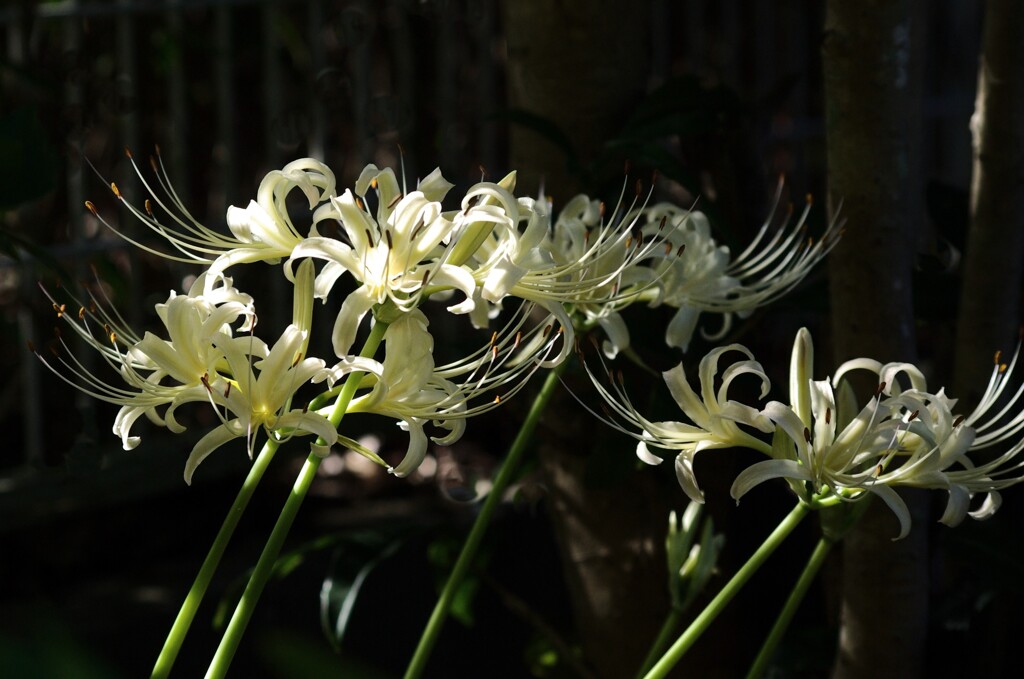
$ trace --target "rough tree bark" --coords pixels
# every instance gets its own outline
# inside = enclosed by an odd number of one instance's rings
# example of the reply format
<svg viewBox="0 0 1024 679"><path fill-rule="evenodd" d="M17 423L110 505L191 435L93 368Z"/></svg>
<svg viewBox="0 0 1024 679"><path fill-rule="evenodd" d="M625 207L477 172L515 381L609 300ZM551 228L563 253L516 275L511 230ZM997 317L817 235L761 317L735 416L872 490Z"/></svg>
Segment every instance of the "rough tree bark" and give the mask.
<svg viewBox="0 0 1024 679"><path fill-rule="evenodd" d="M585 657L601 677L631 677L637 670L667 611L663 543L667 509L659 495L642 486L651 478L631 478L612 488L594 488L585 477L589 456L600 433L567 398L549 408L559 416L557 430L544 436L559 435L559 441L541 450L541 465L551 493L549 505ZM509 106L527 110L561 127L584 162L597 155L603 143L633 109L647 82L649 10L647 1L607 0L583 5L536 0L504 3L504 18L508 47ZM555 199L556 207L583 188L567 170L564 153L534 130L514 125L510 132L510 166L518 171L518 193L531 194L544 181L545 191Z"/></svg>
<svg viewBox="0 0 1024 679"><path fill-rule="evenodd" d="M829 190L831 202L842 201L847 233L830 257L830 290L835 364L859 355L883 360L914 360L915 346L910 272L914 255L913 225L921 213L916 197L921 193L915 177L917 144L913 142L920 107L919 44L921 21L912 21L915 2L911 0L828 0L823 50ZM921 674L927 615L927 547L926 496L908 497L915 526L907 539L891 542L898 531L893 515L882 503L875 503L843 543L839 648L832 676L841 679L890 677L904 679Z"/></svg>
<svg viewBox="0 0 1024 679"><path fill-rule="evenodd" d="M1022 270L1024 263L1024 5L1016 0L987 0L975 112L971 122L974 156L971 191L971 221L963 266L964 275L957 329L955 385L963 406L972 407L978 400L992 366L992 351L1012 349L1020 318Z"/></svg>

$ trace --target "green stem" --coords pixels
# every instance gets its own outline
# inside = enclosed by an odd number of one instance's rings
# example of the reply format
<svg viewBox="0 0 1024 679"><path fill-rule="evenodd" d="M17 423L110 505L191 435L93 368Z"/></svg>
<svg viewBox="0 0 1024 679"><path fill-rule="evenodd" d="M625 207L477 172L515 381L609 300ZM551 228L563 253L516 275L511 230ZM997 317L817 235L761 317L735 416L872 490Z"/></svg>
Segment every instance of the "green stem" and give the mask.
<svg viewBox="0 0 1024 679"><path fill-rule="evenodd" d="M834 542L826 537L822 537L817 544L764 643L747 675L747 679L756 679L763 675L778 645L786 631L795 613L824 562Z"/></svg>
<svg viewBox="0 0 1024 679"><path fill-rule="evenodd" d="M637 678L641 679L650 669L661 656L674 635L682 618L682 611L673 606L669 612L654 643L652 645L637 674Z"/></svg>
<svg viewBox="0 0 1024 679"><path fill-rule="evenodd" d="M405 674L405 679L415 679L422 674L448 614L453 600L473 561L496 508L500 503L505 490L514 478L536 427L559 382L559 377L564 371L569 361L564 361L549 371L545 381L533 402L526 418L510 448L458 557L452 572L442 591L439 599L433 610Z"/></svg>
<svg viewBox="0 0 1024 679"><path fill-rule="evenodd" d="M653 666L644 679L661 679L672 669L758 569L809 512L808 507L801 502L788 514L758 549L682 634L660 660Z"/></svg>
<svg viewBox="0 0 1024 679"><path fill-rule="evenodd" d="M314 479L322 458L311 453L302 467L286 502L227 627L206 675L207 679L224 677L229 667L260 596L270 577L285 540L301 505ZM339 425L359 385L361 373L353 372L349 376L341 390L328 419L335 427ZM360 356L372 358L381 342L389 324L377 321L367 339ZM321 446L327 443L318 437L316 444Z"/></svg>
<svg viewBox="0 0 1024 679"><path fill-rule="evenodd" d="M228 543L258 484L279 446L276 440L268 439L255 460L216 536L214 541L179 611L156 662L151 675L154 679L163 679L169 675L187 633L221 559Z"/></svg>

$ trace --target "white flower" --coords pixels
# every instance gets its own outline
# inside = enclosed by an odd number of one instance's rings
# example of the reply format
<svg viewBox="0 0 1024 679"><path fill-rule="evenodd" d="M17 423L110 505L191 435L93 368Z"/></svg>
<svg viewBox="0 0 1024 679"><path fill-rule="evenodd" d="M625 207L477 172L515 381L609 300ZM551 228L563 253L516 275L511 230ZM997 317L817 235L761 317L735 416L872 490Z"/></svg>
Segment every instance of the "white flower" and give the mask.
<svg viewBox="0 0 1024 679"><path fill-rule="evenodd" d="M530 310L525 308L500 331L493 334L490 342L469 356L441 366L435 366L433 337L429 334L427 319L420 310L413 310L400 316L388 326L384 336L385 354L383 362L361 357L347 357L324 374L331 385L352 372L363 372L373 377L364 386L372 386L368 392L352 400L346 413L371 413L396 419L400 427L410 435L409 447L402 462L389 470L397 476L405 476L418 467L426 453L428 438L424 428L426 424L449 431L446 435L430 437L438 445L449 445L459 440L465 431L465 420L494 408L513 397L554 350L554 345L561 340L551 328L523 330Z"/></svg>
<svg viewBox="0 0 1024 679"><path fill-rule="evenodd" d="M738 422L766 433L772 430L772 423L755 409L727 398L730 385L739 375L752 374L761 381L761 398L767 394L770 383L760 364L753 360L749 351L738 343L713 350L702 359L699 368L700 396L691 388L681 364L662 375L675 401L692 424L670 421L654 422L641 415L631 402L622 385L621 379L612 378L610 391L588 370L595 385L612 412L607 422L620 431L638 439L636 452L639 459L648 464L661 464L662 458L651 451L652 447L678 452L675 461L675 471L681 486L691 500L701 503L705 500L693 470L694 457L702 450L733 447L747 447L767 453L770 449L768 445L739 428ZM719 358L730 351L740 352L748 358L731 364L722 374L721 384L716 388ZM617 420L623 420L627 426L620 425ZM640 427L638 434L632 427Z"/></svg>
<svg viewBox="0 0 1024 679"><path fill-rule="evenodd" d="M774 478L786 478L799 497L808 502L858 501L870 495L878 496L892 509L900 523L899 540L910 531L910 513L894 487L903 486L942 489L950 494L941 522L955 526L968 514L978 519L990 515L999 505L997 490L1020 481L1021 461L1014 460L1024 446L1019 442L1003 455L978 466L967 456L976 446L976 430L969 425L985 417L1005 385L1005 377L997 367L982 405L966 419L953 415L954 402L943 391L928 393L923 375L914 365L903 363L882 364L866 358L845 362L831 380L815 381L810 376L814 356L810 335L802 328L795 341L791 371L791 405L770 401L761 413L778 426L770 460L756 463L740 473L733 484L732 495L738 500L755 485ZM1021 430L1022 414L1005 417L1017 403L1020 391L1009 404L980 427L988 433L982 446L1004 441ZM851 370L869 370L881 379L877 393L860 409L844 377ZM979 492L989 494L978 511L969 512L970 497ZM910 389L901 388L900 374L909 380ZM838 397L832 386L838 385Z"/></svg>
<svg viewBox="0 0 1024 679"><path fill-rule="evenodd" d="M337 439L337 432L325 416L305 410L290 408L291 401L297 390L324 370L324 363L321 359L303 357L301 349L305 341L306 332L290 324L269 351L265 344L253 337L231 337L223 333L216 333L212 339L213 345L223 353L230 376L222 375L213 380L205 380L203 384L208 393L207 397L216 406L220 406L235 417L222 416L222 424L205 435L192 450L186 464L185 481L189 484L196 467L213 451L234 438L245 437L252 457L255 435L262 426L270 436L287 437L303 434L313 434L323 439L328 449Z"/></svg>
<svg viewBox="0 0 1024 679"><path fill-rule="evenodd" d="M185 429L173 418L174 409L182 403L205 399L204 381L215 375L224 358L223 352L211 342L215 335L231 335L231 325L240 318L245 319L240 329L248 329L254 317L251 298L232 287L230 279L205 275L198 278L186 296L172 292L166 303L156 305L157 314L167 329L167 340L148 331L141 339L123 323L116 311L109 311L94 298L86 305L80 304L77 315L64 313L64 308L51 298L59 316L118 374L123 386L112 385L91 372L69 352L55 352L55 358L78 382L39 356L63 380L97 399L122 406L115 419L113 430L121 439L126 450L136 447L141 439L130 434L131 427L143 415L158 425L165 425L175 433ZM163 406L169 406L162 416L156 409Z"/></svg>
<svg viewBox="0 0 1024 679"><path fill-rule="evenodd" d="M732 259L728 248L717 243L711 235L707 218L700 212L685 210L669 204L659 204L644 210L647 222L643 233L652 234L663 230L671 248L653 251L651 266L656 272L663 303L678 309L666 332L666 343L686 351L702 311L722 314L722 326L718 332L706 336L711 340L721 339L730 328L733 314L745 316L755 309L779 298L796 286L839 240L841 233L834 220L817 242L804 238L805 224L811 205L809 200L798 220L790 227L786 221L769 236L775 208L754 239L738 257ZM684 249L686 254L671 255ZM781 194L776 194L776 207Z"/></svg>
<svg viewBox="0 0 1024 679"><path fill-rule="evenodd" d="M466 300L449 308L454 314L472 311L475 283L471 275L460 267L445 263L445 254L449 251L456 224L442 213L440 201L451 187L435 169L416 190L403 196L391 169L381 171L371 164L364 171L356 185L356 195L348 190L340 197L333 197L314 214L314 233L293 250L286 269L297 259L311 257L327 261L316 280L316 296L325 301L338 278L347 272L362 284L345 298L332 333L335 354L340 357L348 354L362 319L371 308L389 301L404 312L415 308L432 285L435 290L458 289L466 295ZM328 220L340 221L346 241L318 235L319 225ZM377 218L370 215L365 200L369 187L377 191Z"/></svg>
<svg viewBox="0 0 1024 679"><path fill-rule="evenodd" d="M310 157L289 162L283 169L269 172L260 183L256 199L244 208L229 206L226 219L230 234L225 234L209 228L194 218L178 197L168 179L159 155L151 159L151 164L162 192L155 191L138 167L132 154L128 153L134 168L152 199L146 199L141 209L127 200L114 183L110 185L115 196L146 226L166 240L180 255L169 254L149 247L106 222L92 203L87 201L86 206L102 223L130 242L144 250L175 261L208 265L209 282L233 264L259 262L276 263L289 256L296 245L307 237L298 231L289 215L286 200L292 190L299 189L306 198L311 212L315 207L335 194L335 176L325 164Z"/></svg>

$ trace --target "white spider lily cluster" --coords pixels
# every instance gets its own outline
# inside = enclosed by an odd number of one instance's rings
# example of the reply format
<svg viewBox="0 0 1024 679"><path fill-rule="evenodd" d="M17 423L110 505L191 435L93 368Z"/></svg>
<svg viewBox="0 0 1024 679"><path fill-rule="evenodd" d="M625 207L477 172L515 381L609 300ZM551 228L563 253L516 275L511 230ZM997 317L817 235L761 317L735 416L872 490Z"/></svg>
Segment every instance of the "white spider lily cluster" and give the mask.
<svg viewBox="0 0 1024 679"><path fill-rule="evenodd" d="M967 516L979 519L992 515L1000 505L999 490L1024 480L1024 439L1017 436L1024 430L1023 385L1010 397L1006 392L1019 352L1008 365L997 362L980 406L966 417L954 414L956 401L947 397L943 389L930 393L920 369L909 363L882 364L869 358L845 362L829 380L812 379L813 345L807 329L799 330L794 344L790 377L790 404L770 400L761 410L726 398L730 383L740 374L751 373L762 381L762 399L770 389L766 375L744 347L737 345L716 349L703 358L700 368L701 396L689 386L681 366L663 374L675 401L692 423L651 422L639 414L620 385L608 389L591 373L591 377L614 412L613 424L639 440L637 454L644 462L657 463L662 459L650 452L650 446L677 451L676 470L682 488L694 501L704 501L692 468L693 455L703 449L743 446L764 453L768 459L753 464L737 475L730 492L737 501L756 485L777 478L786 479L801 501L822 506L877 496L892 509L900 523L899 539L910 531L910 512L895 489L902 486L947 490L950 498L940 522L954 527ZM857 369L871 372L878 382L876 393L860 406L846 376ZM723 371L720 387L715 388L718 359L725 351L738 351L748 356ZM1004 452L982 458L977 451L1005 444ZM773 436L770 444L745 431L738 424ZM974 495L985 496L972 511Z"/></svg>
<svg viewBox="0 0 1024 679"><path fill-rule="evenodd" d="M352 188L338 193L334 172L320 161L304 157L266 175L248 206L228 208L225 232L210 228L195 220L169 183L159 153L149 161L155 177L148 180L129 151L128 156L150 196L138 207L111 184L114 197L171 249L155 247L106 221L91 201L85 206L105 225L151 253L206 268L186 294L174 293L157 310L167 334L135 336L110 305L93 301L76 316L51 299L61 315L119 376L112 385L63 348L46 362L59 375L95 397L121 406L113 427L127 450L140 442L132 430L140 416L176 432L184 430L175 413L185 403L206 402L221 422L197 443L186 464L186 481L207 455L234 438L245 438L251 456L259 431L280 441L298 435L316 435L313 452L324 455L336 441L359 450L355 441L338 433L334 401L342 391L338 381L355 380L346 411L377 414L395 420L411 440L404 460L389 470L401 477L419 466L431 439L441 446L462 437L466 419L496 407L521 390L535 371L556 366L569 356L577 330L603 328L608 357L629 346L629 334L618 311L636 302L671 305L680 309L667 334L668 344L686 349L701 311L722 313L726 329L732 313L743 313L786 292L826 254L836 238L832 227L817 245L804 241L801 221L768 237L768 227L735 262L712 238L703 214L648 203L639 187L629 205L622 197L606 221L604 205L579 195L554 219L549 200L515 197L515 174L469 186L453 211L442 206L454 187L436 169L409 191L391 169L366 166ZM647 422L629 405L619 413L644 428L641 459L658 460L646 447L685 448L676 461L680 477L693 497L701 496L692 472L692 456L701 449L729 445L740 433L735 420L763 428L769 420L734 403L696 397L679 369L668 377L678 401L697 426ZM270 345L255 335L256 304L225 275L233 267L259 263L278 266L295 288L293 320ZM432 299L445 301L447 312L463 315L480 330L497 320L509 300L517 304L490 340L468 355L439 366L423 305ZM330 331L334 358L308 357L314 301L339 297L339 279L352 278ZM383 325L384 359L352 352L369 319ZM301 407L292 407L300 392L322 383L327 389ZM727 374L726 383L746 371L765 377L753 360ZM701 379L713 381L719 353L709 358ZM296 191L304 200L293 219L291 198ZM431 438L425 427L441 430Z"/></svg>

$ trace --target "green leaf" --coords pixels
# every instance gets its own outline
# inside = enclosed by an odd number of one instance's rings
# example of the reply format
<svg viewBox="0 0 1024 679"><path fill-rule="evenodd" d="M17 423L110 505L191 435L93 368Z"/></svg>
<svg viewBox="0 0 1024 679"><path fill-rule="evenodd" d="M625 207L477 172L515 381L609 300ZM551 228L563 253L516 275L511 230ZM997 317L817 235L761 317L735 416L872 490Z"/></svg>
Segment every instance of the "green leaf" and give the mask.
<svg viewBox="0 0 1024 679"><path fill-rule="evenodd" d="M334 648L338 650L346 632L362 588L377 566L393 555L404 542L404 538L391 538L372 531L350 534L335 550L330 570L321 587L320 602L320 620L322 630Z"/></svg>

